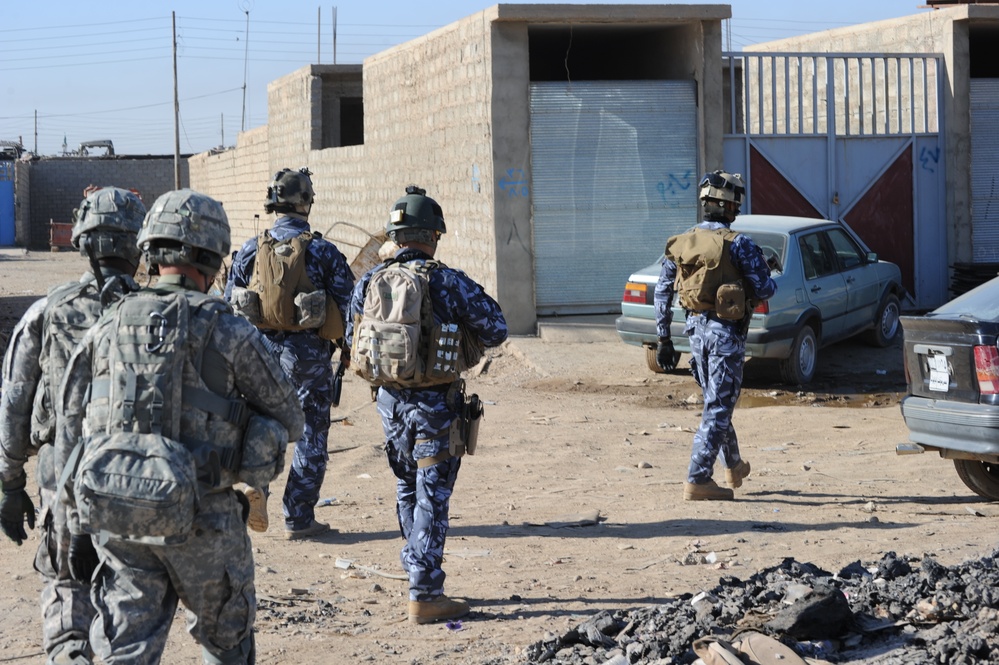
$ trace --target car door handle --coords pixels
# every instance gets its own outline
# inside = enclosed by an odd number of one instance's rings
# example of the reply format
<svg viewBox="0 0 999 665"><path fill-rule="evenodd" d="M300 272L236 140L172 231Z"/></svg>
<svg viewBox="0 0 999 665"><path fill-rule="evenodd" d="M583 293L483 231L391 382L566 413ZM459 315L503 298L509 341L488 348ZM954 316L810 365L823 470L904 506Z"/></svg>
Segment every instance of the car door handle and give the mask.
<svg viewBox="0 0 999 665"><path fill-rule="evenodd" d="M812 293L817 293L821 291L821 287L817 285L813 285L810 289Z"/></svg>
<svg viewBox="0 0 999 665"><path fill-rule="evenodd" d="M850 284L854 283L856 280L856 278L852 276L846 278L846 282Z"/></svg>

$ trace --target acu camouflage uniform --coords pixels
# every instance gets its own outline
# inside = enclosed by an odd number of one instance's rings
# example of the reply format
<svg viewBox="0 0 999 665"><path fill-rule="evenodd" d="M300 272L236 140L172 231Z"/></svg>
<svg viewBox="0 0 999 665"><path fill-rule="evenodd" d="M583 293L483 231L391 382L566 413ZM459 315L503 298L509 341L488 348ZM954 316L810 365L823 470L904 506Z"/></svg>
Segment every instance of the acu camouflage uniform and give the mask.
<svg viewBox="0 0 999 665"><path fill-rule="evenodd" d="M702 421L695 435L687 479L688 483L703 483L711 479L715 461L720 454L726 468L735 467L741 460L736 434L732 422L732 415L741 390L746 339L741 321L723 319L709 312L687 312L685 331L691 346L691 370L703 393ZM730 258L733 266L742 273L748 296L764 300L770 298L777 290L760 248L747 236L739 233L730 245ZM663 262L654 295L654 304L657 316L657 329L660 337L669 337L672 317L671 304L673 300L677 270L675 263L667 257ZM705 220L697 228L715 230L728 228L727 223Z"/></svg>
<svg viewBox="0 0 999 665"><path fill-rule="evenodd" d="M316 330L280 331L262 329L263 334L280 349L280 363L297 388L306 421L304 433L296 445L283 499L283 512L287 529L303 529L314 522L314 509L319 499L328 461L328 437L331 421L332 394L334 375L331 361L335 344L319 336ZM346 260L333 243L317 237L309 244L306 262L306 274L313 284L322 289L337 302L345 323L354 279ZM233 287L248 287L252 276L257 249L257 237L247 240L234 256L225 292L226 299L230 301ZM268 232L280 242L311 231L308 221L282 215Z"/></svg>
<svg viewBox="0 0 999 665"><path fill-rule="evenodd" d="M94 541L101 561L93 577L93 598L100 617L92 625L91 641L97 654L108 664L159 663L179 600L187 609L187 629L202 646L206 663L252 663L253 655L252 631L256 605L251 543L244 524L244 505L232 486L238 479L233 469L223 468L219 482L202 497L188 540L178 545L151 545L125 540ZM274 356L274 350L250 323L230 313L226 303L193 290L193 282L182 275L163 275L154 287L125 297L116 306L133 298L182 293L189 302L190 319L183 373L185 386L207 389L225 398L245 400L247 408L280 422L292 440L301 436L304 419L295 391ZM96 396L87 404L88 393L97 381L107 381L114 308L82 340L70 361L58 403L56 466L61 470L80 435L100 432L121 404L109 405L107 396ZM219 446L242 446L242 431L224 417L196 408L184 407L180 420L181 438L213 442ZM71 532L80 533L72 490L66 492Z"/></svg>
<svg viewBox="0 0 999 665"><path fill-rule="evenodd" d="M442 594L445 575L441 567L448 522L449 501L461 463L461 457L451 457L425 467L417 466L420 460L444 453L449 450L449 429L457 414L445 398L450 384L412 389L379 388L377 395L377 410L382 419L388 462L397 478L397 514L401 533L406 542L401 552L401 562L409 577L411 602L433 600ZM439 323L461 323L487 347L500 345L508 336L506 321L498 304L474 281L462 272L442 265L429 273L429 281L435 321ZM351 344L355 317L362 316L367 286L372 274L386 265L381 264L363 276L354 290L347 330L347 343ZM432 257L414 249L401 249L395 256L395 261L422 264Z"/></svg>
<svg viewBox="0 0 999 665"><path fill-rule="evenodd" d="M10 483L22 477L27 458L37 452L36 478L41 498L40 519L42 534L33 567L44 577L41 598L43 646L48 654L70 641L86 641L95 611L90 599L90 584L71 579L67 557L69 536L60 507L56 505L57 485L54 464L54 401L72 350L102 313L98 284L92 272L87 272L80 280L55 287L29 308L15 328L3 362L3 392L0 404L0 482ZM118 279L128 283L131 291L138 288L128 275L109 267L100 269L106 284Z"/></svg>

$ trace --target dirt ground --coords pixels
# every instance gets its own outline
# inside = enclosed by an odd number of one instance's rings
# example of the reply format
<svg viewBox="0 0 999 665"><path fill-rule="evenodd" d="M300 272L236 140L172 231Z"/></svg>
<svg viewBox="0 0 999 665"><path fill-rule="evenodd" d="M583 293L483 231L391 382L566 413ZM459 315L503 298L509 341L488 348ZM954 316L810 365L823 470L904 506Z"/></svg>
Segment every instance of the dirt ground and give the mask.
<svg viewBox="0 0 999 665"><path fill-rule="evenodd" d="M406 620L407 586L398 578L400 539L394 511L394 479L380 450L381 428L366 384L348 375L330 437L330 466L323 492L330 505L316 509L338 532L315 542L283 541L279 497L270 499L271 531L254 535L259 606L256 624L258 663L523 663L523 648L550 633L561 634L598 610L640 607L716 585L721 575L747 576L791 556L835 572L853 561L873 562L886 552L934 556L946 566L993 551L999 506L978 499L962 485L950 463L930 455L897 458L894 445L908 439L897 403L905 389L899 344L883 351L851 341L823 349L817 381L805 392L778 385L775 371L756 360L747 363L744 394L734 419L744 457L752 462L753 473L731 503L683 503L682 490L693 430L700 422L699 391L688 374L654 375L645 368L643 350L622 344L606 331L580 343L569 336L515 337L491 354L483 371L467 383L487 404L476 455L465 458L452 501L445 567L447 594L470 599L473 612L458 625L411 626ZM34 531L23 547L0 541L0 627L0 662L42 662L38 600L40 583L30 564L39 539ZM51 285L77 276L83 269L78 256L0 250L0 335L12 326L26 305ZM187 635L179 612L163 662L198 663L200 650Z"/></svg>

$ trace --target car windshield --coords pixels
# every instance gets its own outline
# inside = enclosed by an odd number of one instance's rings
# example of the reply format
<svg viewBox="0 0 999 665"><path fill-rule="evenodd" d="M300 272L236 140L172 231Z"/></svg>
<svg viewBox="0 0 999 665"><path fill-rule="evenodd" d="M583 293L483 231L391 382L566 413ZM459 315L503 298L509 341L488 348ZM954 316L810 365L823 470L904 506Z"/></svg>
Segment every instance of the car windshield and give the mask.
<svg viewBox="0 0 999 665"><path fill-rule="evenodd" d="M961 295L931 312L929 316L943 316L967 318L980 321L999 321L999 278L995 278Z"/></svg>

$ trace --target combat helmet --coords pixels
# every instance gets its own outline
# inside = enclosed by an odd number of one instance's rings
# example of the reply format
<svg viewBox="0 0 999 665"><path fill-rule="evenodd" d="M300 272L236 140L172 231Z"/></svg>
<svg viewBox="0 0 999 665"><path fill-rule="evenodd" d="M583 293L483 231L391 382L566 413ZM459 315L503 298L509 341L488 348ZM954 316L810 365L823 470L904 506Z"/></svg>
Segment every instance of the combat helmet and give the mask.
<svg viewBox="0 0 999 665"><path fill-rule="evenodd" d="M441 234L447 233L442 208L434 199L426 196L426 190L415 185L410 185L406 187L406 194L394 203L386 228L387 235L397 243L413 241L423 242L430 245L435 245Z"/></svg>
<svg viewBox="0 0 999 665"><path fill-rule="evenodd" d="M286 168L279 171L275 174L267 190L267 199L265 203L265 211L269 213L296 213L307 217L315 198L315 194L310 176L313 174L304 166L296 171Z"/></svg>
<svg viewBox="0 0 999 665"><path fill-rule="evenodd" d="M146 209L138 195L128 190L111 186L87 189L79 208L74 211L74 224L71 237L72 245L88 257L91 251L96 259L113 258L123 259L133 266L137 266L141 255L136 238L142 225Z"/></svg>
<svg viewBox="0 0 999 665"><path fill-rule="evenodd" d="M158 265L191 265L207 276L214 276L221 266L223 257L229 254L230 246L230 227L224 208L219 201L189 189L181 189L168 192L157 198L145 217L138 239L139 248L145 253L145 258L151 274L158 274Z"/></svg>
<svg viewBox="0 0 999 665"><path fill-rule="evenodd" d="M703 202L706 216L710 219L718 219L729 222L734 220L740 209L746 190L745 183L740 174L732 174L719 170L714 172L706 173L699 184L699 199ZM734 208L726 205L726 201L734 204Z"/></svg>

